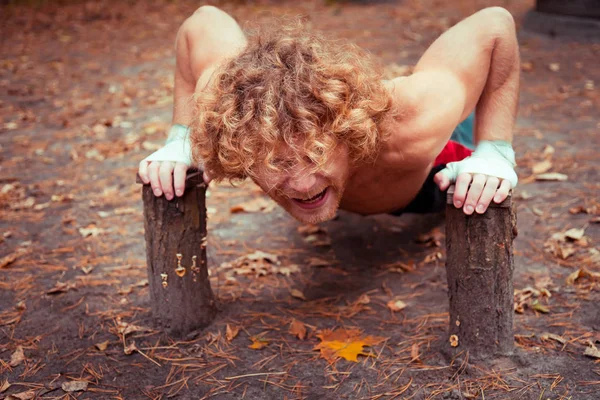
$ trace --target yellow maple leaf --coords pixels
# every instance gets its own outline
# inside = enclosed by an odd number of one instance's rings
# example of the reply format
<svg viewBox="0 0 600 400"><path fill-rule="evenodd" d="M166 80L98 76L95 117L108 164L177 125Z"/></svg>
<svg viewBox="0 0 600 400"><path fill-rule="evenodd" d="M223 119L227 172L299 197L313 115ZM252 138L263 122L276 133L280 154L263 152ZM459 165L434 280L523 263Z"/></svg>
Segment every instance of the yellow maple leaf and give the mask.
<svg viewBox="0 0 600 400"><path fill-rule="evenodd" d="M269 341L261 337L250 337L253 343L247 347L250 347L248 348L259 350L265 347L269 344Z"/></svg>
<svg viewBox="0 0 600 400"><path fill-rule="evenodd" d="M373 354L364 352L364 346L373 346L387 339L386 338L374 336L362 336L362 332L358 329L354 328L349 329L341 328L334 330L324 329L317 335L322 341L313 349L321 351L321 356L331 363L335 362L338 358L343 358L349 361L358 362L358 355L373 356Z"/></svg>

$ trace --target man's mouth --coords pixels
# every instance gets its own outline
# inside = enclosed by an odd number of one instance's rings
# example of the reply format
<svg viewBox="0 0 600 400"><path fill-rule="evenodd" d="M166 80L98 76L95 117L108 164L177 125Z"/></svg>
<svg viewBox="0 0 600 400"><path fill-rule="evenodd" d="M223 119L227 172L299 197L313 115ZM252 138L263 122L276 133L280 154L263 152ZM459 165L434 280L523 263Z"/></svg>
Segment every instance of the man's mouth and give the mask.
<svg viewBox="0 0 600 400"><path fill-rule="evenodd" d="M329 191L327 186L325 189L313 197L304 199L300 198L291 198L299 207L306 209L313 209L319 207L324 204Z"/></svg>

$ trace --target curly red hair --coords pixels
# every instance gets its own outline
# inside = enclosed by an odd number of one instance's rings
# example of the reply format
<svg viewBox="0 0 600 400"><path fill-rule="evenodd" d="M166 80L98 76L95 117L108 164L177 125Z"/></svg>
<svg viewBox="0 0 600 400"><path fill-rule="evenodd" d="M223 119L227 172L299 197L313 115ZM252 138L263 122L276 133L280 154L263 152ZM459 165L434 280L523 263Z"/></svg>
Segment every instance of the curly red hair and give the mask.
<svg viewBox="0 0 600 400"><path fill-rule="evenodd" d="M307 31L299 22L275 29L262 30L248 38L248 44L241 53L221 66L209 87L196 95L196 113L191 125L191 140L194 160L202 163L213 179L218 181L224 179L235 180L255 176L259 169L280 172L286 167L279 150L285 147L288 164L291 150L296 159L310 161L316 170L325 163L338 144L346 144L351 162L375 159L383 136L382 124L390 115L392 101L390 95L383 85L381 72L376 69L370 55L356 46L342 41L327 40L319 34Z"/></svg>

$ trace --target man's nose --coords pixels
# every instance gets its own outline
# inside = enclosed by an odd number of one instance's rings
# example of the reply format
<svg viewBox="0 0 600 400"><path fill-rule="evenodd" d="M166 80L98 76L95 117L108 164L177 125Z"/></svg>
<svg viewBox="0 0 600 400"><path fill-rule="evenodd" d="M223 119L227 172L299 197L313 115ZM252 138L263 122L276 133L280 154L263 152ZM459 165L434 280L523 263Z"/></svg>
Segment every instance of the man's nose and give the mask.
<svg viewBox="0 0 600 400"><path fill-rule="evenodd" d="M315 186L317 180L315 174L300 174L302 175L291 176L288 182L289 187L294 190L301 193L308 192Z"/></svg>

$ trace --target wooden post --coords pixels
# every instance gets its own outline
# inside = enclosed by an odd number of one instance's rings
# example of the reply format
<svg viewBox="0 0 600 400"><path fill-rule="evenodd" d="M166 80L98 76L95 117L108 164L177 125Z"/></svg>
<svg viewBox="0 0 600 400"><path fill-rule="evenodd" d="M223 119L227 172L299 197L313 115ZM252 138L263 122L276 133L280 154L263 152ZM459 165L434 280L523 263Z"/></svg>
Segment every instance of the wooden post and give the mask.
<svg viewBox="0 0 600 400"><path fill-rule="evenodd" d="M507 355L512 352L514 343L513 326L513 272L514 268L512 243L516 233L516 217L510 196L501 204L491 204L484 214L465 215L462 208L455 208L453 204L454 185L448 190L446 216L447 277L449 289L450 336L449 345L457 351L468 350L471 357L480 358L491 355Z"/></svg>
<svg viewBox="0 0 600 400"><path fill-rule="evenodd" d="M203 180L201 171L192 170L187 173L185 194L168 201L164 195L156 198L150 185L143 185L142 194L144 207L147 266L152 309L155 320L169 335L181 337L193 331L208 326L216 314L216 306L208 277L206 257L206 215L205 198L206 186ZM137 182L143 183L138 175Z"/></svg>

